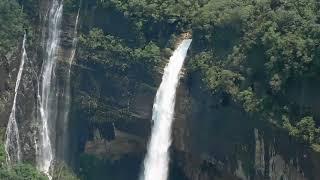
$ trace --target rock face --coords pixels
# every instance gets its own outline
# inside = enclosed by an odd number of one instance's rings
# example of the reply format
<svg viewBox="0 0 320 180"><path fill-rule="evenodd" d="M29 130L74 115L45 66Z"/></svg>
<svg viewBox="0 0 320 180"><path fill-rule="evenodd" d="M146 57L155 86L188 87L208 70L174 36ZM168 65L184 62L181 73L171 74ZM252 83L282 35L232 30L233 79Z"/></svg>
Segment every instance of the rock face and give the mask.
<svg viewBox="0 0 320 180"><path fill-rule="evenodd" d="M271 125L261 125L258 120L254 120L249 117L233 103L228 101L223 94L214 96L202 93L197 82L196 75L192 75L187 78L187 83L181 85L182 92L178 98L176 124L174 130L174 148L178 151L172 155L177 157L180 151L183 155L183 162L179 166L185 173L189 179L199 179L203 180L210 179L262 179L279 180L284 179L293 180L315 179L320 176L317 171L318 163L311 162L316 153L309 148L300 143L296 142L279 129Z"/></svg>
<svg viewBox="0 0 320 180"><path fill-rule="evenodd" d="M37 95L41 69L44 53L46 38L45 30L47 26L47 20L46 16L49 7L50 1L45 0L38 3L35 7L41 7L38 9L33 9L32 15L37 14L40 16L34 19L30 18L30 29L27 33L27 40L26 44L27 58L25 62L25 67L23 72L17 100L17 118L21 141L22 157L24 162L35 164L36 158L35 151L36 153L36 141L38 137L39 117L38 99ZM0 125L2 129L6 128L7 123L11 109L15 82L21 56L21 50L22 38L17 38L17 48L12 50L9 54L1 58L0 69L0 97L1 101L0 106ZM57 75L61 72L63 61L67 61L70 55L71 43L67 40L72 39L74 23L71 22L75 19L74 15L70 14L65 17L64 19L64 26L62 38L63 42L59 51L59 68L57 68ZM55 140L55 131L51 131L52 139ZM62 82L63 77L58 80Z"/></svg>
<svg viewBox="0 0 320 180"><path fill-rule="evenodd" d="M302 144L296 142L279 129L267 123L259 123L260 120L256 120L249 117L223 94L214 96L204 93L200 88L199 80L195 74L187 74L181 81L178 91L173 136L173 143L171 156L170 179L183 180L241 179L245 180L254 179L261 179L279 180L284 179L293 180L316 179L319 175L317 170L319 165L313 160L318 154ZM88 125L80 132L88 132L88 136L81 140L84 153L103 158L111 164L100 165L107 169L115 166L119 163L121 164L117 172L101 175L97 177L111 176L117 179L131 178L138 179L140 171L136 166L140 166L146 150L146 145L150 135L152 106L156 88L145 88L144 83L135 83L136 79L121 79L116 74L108 75L108 79L98 80L99 73L86 70L79 70L80 81L90 87L94 83L99 90L100 98L112 97L117 100L108 105L117 109L126 108L137 118L128 120L111 118L110 123L116 126L106 129L115 136L105 141L98 140L103 130L97 125ZM127 163L129 167L136 170L124 177L119 175L127 171L121 168ZM77 120L81 119L85 122L84 118L78 116Z"/></svg>
<svg viewBox="0 0 320 180"><path fill-rule="evenodd" d="M189 74L188 69L184 69L185 75L181 80L177 95L175 119L173 133L173 140L170 171L170 180L185 180L240 179L244 180L261 179L279 180L284 179L293 180L315 179L320 176L317 171L319 166L315 160L318 155L309 148L290 138L281 130L266 122L261 122L250 117L224 94L218 94L214 95L208 94L201 89L200 79L197 74ZM72 134L74 146L72 159L75 167L79 164L83 170L87 161L79 160L79 155L83 154L101 158L98 162L99 166L92 166L97 169L102 168L104 173L92 169L90 179L98 179L102 177L112 177L116 180L139 178L141 164L146 151L146 145L149 139L151 126L152 107L157 87L160 83L161 73L156 75L148 81L139 81L139 75L134 74L124 77L119 74L112 72L106 74L98 67L82 68L78 65L74 70L73 98L74 97L71 127L73 127ZM124 118L112 115L106 115L107 123L92 122L86 113L78 111L79 102L74 100L85 93L91 93L96 94L95 100L107 102L106 111L119 112L125 110L129 115ZM93 26L94 22L98 21L93 9L85 11L90 15L91 22L84 22ZM148 83L153 80L157 83ZM132 169L128 173L126 169Z"/></svg>
<svg viewBox="0 0 320 180"><path fill-rule="evenodd" d="M10 104L12 104L11 100L13 96L14 88L14 79L12 76L18 72L15 71L17 71L15 63L17 62L18 64L18 58L17 60L18 54L18 49L17 49L15 50L14 50L9 54L0 58L0 74L1 78L0 83L0 92L1 96L0 107L0 117L1 127L5 127L8 120L7 117L9 117L10 111L11 109Z"/></svg>
<svg viewBox="0 0 320 180"><path fill-rule="evenodd" d="M28 40L27 43L27 55L28 57L25 61L25 67L22 73L22 77L18 92L17 99L17 109L16 113L18 125L20 133L20 138L22 153L23 151L22 158L26 161L33 162L34 158L35 159L31 152L34 152L33 127L36 115L35 109L36 105L36 96L35 94L37 86L36 81L36 76L37 68L34 57L34 53L37 49L30 50L28 46ZM15 82L17 77L18 69L21 59L21 50L22 40L20 37L17 41L17 49L12 50L12 52L3 58L0 66L1 80L1 86L0 90L1 98L1 108L0 117L1 127L5 130L8 121L12 106L13 97Z"/></svg>

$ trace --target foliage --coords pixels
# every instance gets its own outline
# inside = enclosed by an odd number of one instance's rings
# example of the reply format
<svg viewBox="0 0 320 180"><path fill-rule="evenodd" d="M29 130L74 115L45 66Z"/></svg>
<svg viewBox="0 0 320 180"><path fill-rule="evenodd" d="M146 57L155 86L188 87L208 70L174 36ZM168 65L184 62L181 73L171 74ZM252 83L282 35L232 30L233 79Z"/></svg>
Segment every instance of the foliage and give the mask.
<svg viewBox="0 0 320 180"><path fill-rule="evenodd" d="M113 0L109 1L101 1L102 6L107 7L111 7L116 8L123 12L126 15L143 21L139 21L145 25L148 23L168 23L172 24L176 22L187 22L187 20L191 18L195 15L196 11L203 2L200 0L181 0L177 1L165 0L160 1L158 0L135 0L131 1L121 0Z"/></svg>
<svg viewBox="0 0 320 180"><path fill-rule="evenodd" d="M289 130L289 134L298 138L306 142L311 143L316 143L319 141L320 129L316 127L314 119L311 117L306 117L302 118L299 122L298 121L294 127L290 122L287 117L284 117L284 127L285 127Z"/></svg>
<svg viewBox="0 0 320 180"><path fill-rule="evenodd" d="M6 154L4 145L1 143L0 146L0 167L3 168L6 164Z"/></svg>
<svg viewBox="0 0 320 180"><path fill-rule="evenodd" d="M128 67L132 64L131 59L132 50L127 47L123 46L121 41L110 35L105 36L102 30L98 29L92 29L87 36L83 34L79 39L79 46L84 50L80 52L80 57L85 61L90 61L90 63L103 65L107 69L113 69L113 71L123 72L127 71Z"/></svg>
<svg viewBox="0 0 320 180"><path fill-rule="evenodd" d="M257 98L252 89L249 89L239 92L237 99L239 99L243 105L243 109L244 108L246 112L252 112L250 113L259 112L261 104L261 100Z"/></svg>
<svg viewBox="0 0 320 180"><path fill-rule="evenodd" d="M134 60L135 58L138 62L139 61L144 64L155 65L159 64L161 60L160 53L160 49L155 43L151 42L148 44L143 48L139 48L134 50Z"/></svg>
<svg viewBox="0 0 320 180"><path fill-rule="evenodd" d="M13 180L47 180L48 178L44 175L39 172L32 166L28 164L19 164L12 167L8 167L6 161L6 155L4 147L4 146L1 142L0 147L0 179Z"/></svg>
<svg viewBox="0 0 320 180"><path fill-rule="evenodd" d="M17 38L15 37L22 37L23 34L24 16L21 9L20 8L18 3L14 0L0 0L0 13L1 11L0 20L0 38L1 36L0 45L0 55L6 55L7 52L11 50L11 48L17 45Z"/></svg>
<svg viewBox="0 0 320 180"><path fill-rule="evenodd" d="M105 35L101 29L94 28L90 31L88 35L82 35L79 40L80 47L83 51L80 51L80 58L85 62L103 65L104 69L113 71L114 72L118 72L123 74L127 74L129 70L134 71L139 71L136 69L142 69L149 70L149 73L153 71L157 64L159 64L161 60L160 53L160 49L155 43L151 42L147 44L142 48L137 48L133 49L126 46L122 40L110 35Z"/></svg>
<svg viewBox="0 0 320 180"><path fill-rule="evenodd" d="M317 113L307 110L297 113L293 111L296 106L287 94L290 90L292 82L308 80L317 82L319 74L320 51L319 47L320 41L319 7L315 0L290 0L286 1L280 0L243 1L231 0L210 0L204 5L200 7L192 21L193 26L195 54L190 65L193 73L200 73L202 81L207 90L215 94L219 92L225 92L236 102L242 105L243 109L253 115L270 121L285 129L292 135L308 143L320 143L318 125L320 120L313 115ZM302 109L309 109L300 105ZM281 118L284 114L286 118Z"/></svg>
<svg viewBox="0 0 320 180"><path fill-rule="evenodd" d="M16 174L16 179L27 180L47 180L48 178L44 175L39 173L32 165L26 164L19 164L14 167L13 170Z"/></svg>

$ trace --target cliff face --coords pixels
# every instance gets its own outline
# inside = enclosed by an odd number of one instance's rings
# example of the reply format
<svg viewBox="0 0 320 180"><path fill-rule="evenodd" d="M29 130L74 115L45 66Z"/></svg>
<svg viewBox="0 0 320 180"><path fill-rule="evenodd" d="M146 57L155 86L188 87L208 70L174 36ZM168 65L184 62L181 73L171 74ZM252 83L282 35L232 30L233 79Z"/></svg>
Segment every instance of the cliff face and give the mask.
<svg viewBox="0 0 320 180"><path fill-rule="evenodd" d="M191 99L188 104L182 101L178 101L176 125L174 129L174 146L178 154L182 152L183 156L179 161L181 167L190 179L277 179L315 179L319 177L317 160L318 153L314 152L309 147L302 144L289 137L281 130L268 123L262 124L257 120L247 116L246 113L234 104L228 101L223 94L214 96L203 93L198 87L196 75L190 75L187 79L188 89L183 89L183 83L181 88L188 93L180 93L179 99ZM181 111L184 107L188 110Z"/></svg>
<svg viewBox="0 0 320 180"><path fill-rule="evenodd" d="M296 141L288 136L285 132L269 123L263 123L250 117L238 105L231 102L225 94L213 96L203 91L197 74L189 74L187 69L183 70L186 75L182 78L177 97L175 120L173 132L173 143L170 179L191 179L195 180L224 179L269 179L273 180L284 179L292 179L296 180L313 179L320 176L317 170L319 166L317 162L318 154L305 145ZM94 69L79 70L78 75L82 91L94 91L99 95L99 99L112 98L107 104L111 108L116 110L127 109L135 118L122 119L116 116L106 117L109 122L103 126L96 124L90 124L84 125L81 135L83 151L88 154L105 158L104 163L100 164L99 168L103 167L110 170L102 173L97 169L88 173L97 174L89 177L94 178L111 176L117 179L125 179L133 176L138 178L139 171L146 149L146 144L150 135L152 109L152 105L156 90L156 85L152 86L144 83L137 83L136 78L122 78L115 74L99 74L98 70ZM85 116L79 113L76 119L86 123ZM132 169L125 177L123 167ZM83 137L83 132L88 132L87 137ZM99 131L98 137L92 137ZM162 74L158 74L156 79L160 78ZM96 140L102 138L107 140ZM73 92L77 93L78 88ZM81 163L88 163L87 160Z"/></svg>
<svg viewBox="0 0 320 180"><path fill-rule="evenodd" d="M35 164L36 160L36 142L38 139L38 132L40 124L39 117L40 117L38 95L40 76L42 64L44 57L47 34L47 14L49 10L50 1L42 1L40 2L31 2L25 6L25 14L27 19L24 21L29 23L25 28L27 35L26 48L27 56L22 74L21 83L19 87L17 99L17 121L19 129L23 161L28 163ZM16 78L21 59L22 38L16 38L17 48L13 49L5 56L1 60L0 70L1 74L1 83L0 87L1 97L1 108L0 119L2 130L2 134L4 135L11 110ZM76 18L71 14L66 14L63 23L62 43L59 52L59 58L57 73L59 76L57 84L63 85L63 73L61 69L65 69L66 62L69 60L71 48L70 38L72 42L73 32L73 20ZM56 137L56 130L51 130L51 134L54 145L55 143ZM58 127L60 122L57 121Z"/></svg>
<svg viewBox="0 0 320 180"><path fill-rule="evenodd" d="M319 178L317 160L319 155L308 147L296 141L271 124L264 125L249 116L235 104L229 101L224 95L214 96L207 94L201 90L197 75L191 74L183 77L178 91L176 108L175 121L173 132L173 144L170 177L175 180L180 179L205 180L218 179L269 179L274 180L283 179L302 180ZM85 155L84 160L89 154L105 159L98 166L96 170L91 169L91 178L110 176L116 179L125 179L131 177L138 178L142 161L146 150L146 144L150 135L153 98L155 94L155 88L145 88L143 84L135 84L135 88L130 88L130 84L136 81L135 79L121 79L114 74L98 80L103 75L97 73L93 70L82 70L76 74L81 75L79 80L87 87L94 87L93 82L99 91L100 99L112 97L117 102L109 102L108 106L117 109L126 108L135 118L126 119L105 117L111 121L103 126L96 124L86 124L78 133L78 140L83 138L81 142ZM86 122L85 116L78 114L77 121ZM80 166L85 167L89 161L82 160ZM100 132L99 137L93 137L96 132ZM129 168L131 173L123 175ZM100 169L106 169L103 173ZM104 140L99 140L101 136Z"/></svg>
<svg viewBox="0 0 320 180"><path fill-rule="evenodd" d="M215 95L209 94L201 88L200 77L195 73L191 73L186 67L178 90L175 119L173 131L173 140L170 171L170 179L181 180L243 179L244 180L261 179L279 180L283 179L294 180L316 179L320 176L319 171L319 154L303 144L286 135L282 130L267 122L263 123L251 117L223 93ZM65 147L61 147L61 132L62 124L58 121L51 133L58 160L64 159L79 173L89 179L111 178L115 180L138 179L142 162L146 151L146 145L150 136L152 109L154 97L161 78L161 70L151 76L146 73L146 68L139 71L128 71L125 75L121 72L103 69L99 64L84 62L78 54L73 65L71 82L72 90L72 101L68 136L70 140L66 159L63 153ZM43 34L46 23L45 15L48 8L48 1L41 1L39 13L40 20L33 23L33 31L32 44L27 47L28 56L18 99L18 121L21 137L24 161L35 163L35 142L37 135L38 120L37 99L38 82L42 64L44 41ZM135 42L140 41L133 36L138 33L126 32L134 26L119 12L104 12L100 9L96 9L89 1L85 1L81 13L81 34L86 34L94 27L101 27L106 34L116 35L124 39L129 46L135 46ZM0 68L0 91L1 95L0 114L0 125L4 129L10 113L13 96L14 83L20 59L20 45L16 45L19 47L1 59ZM62 27L62 35L57 73L59 87L63 87L65 82L64 77L72 48L73 29L77 10L73 9L64 13ZM307 100L298 103L318 104L311 94L305 93L302 97ZM93 109L98 109L100 118L93 117L92 113ZM162 53L162 64L166 63L168 55ZM101 17L107 14L109 18L104 22ZM193 57L194 46L189 56ZM304 85L307 92L310 85ZM294 90L292 96L297 97ZM61 95L63 91L57 91ZM83 105L89 102L89 106ZM94 54L99 52L90 52Z"/></svg>
<svg viewBox="0 0 320 180"><path fill-rule="evenodd" d="M21 145L22 150L23 154L23 159L28 162L34 162L35 158L34 153L34 131L36 120L36 103L37 81L37 73L39 69L37 65L37 60L38 56L37 54L38 48L31 48L27 44L27 54L28 58L26 60L17 98L17 121L20 133ZM9 54L5 57L3 57L0 69L1 69L1 97L3 101L1 103L1 108L0 119L3 135L5 134L7 124L12 107L14 92L15 84L20 63L22 54L21 48L22 44L22 38L16 38L17 48L11 50Z"/></svg>

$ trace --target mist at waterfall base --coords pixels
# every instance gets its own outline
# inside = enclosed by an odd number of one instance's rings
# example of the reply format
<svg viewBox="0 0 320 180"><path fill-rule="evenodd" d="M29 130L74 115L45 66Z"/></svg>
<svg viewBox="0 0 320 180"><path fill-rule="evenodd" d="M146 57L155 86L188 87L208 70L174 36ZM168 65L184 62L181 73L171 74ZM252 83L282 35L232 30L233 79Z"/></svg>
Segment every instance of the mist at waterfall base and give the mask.
<svg viewBox="0 0 320 180"><path fill-rule="evenodd" d="M157 92L155 100L153 107L153 111L152 120L154 121L154 125L152 129L151 139L149 144L147 154L144 161L144 169L141 175L140 180L167 180L168 176L169 156L169 148L171 144L171 130L174 114L175 102L176 90L178 85L179 79L179 75L181 70L190 45L192 41L191 39L187 39L182 42L174 52L165 68L164 73L161 84Z"/></svg>
<svg viewBox="0 0 320 180"><path fill-rule="evenodd" d="M20 83L21 80L24 67L25 60L27 59L27 55L25 47L27 36L25 32L22 45L22 53L21 60L18 73L17 76L15 86L14 96L11 113L10 114L6 131L5 149L7 157L7 163L10 165L14 163L19 163L21 160L21 155L19 131L17 123L16 115L16 111L17 107L16 108L17 103L17 99Z"/></svg>
<svg viewBox="0 0 320 180"><path fill-rule="evenodd" d="M52 147L50 134L54 132L49 132L49 129L56 129L53 127L49 127L54 125L56 119L57 113L57 108L55 80L55 71L57 60L57 52L59 47L60 37L60 26L62 17L63 7L63 3L57 0L53 0L48 16L48 28L47 26L48 36L46 42L45 56L42 67L41 72L39 88L38 93L38 98L40 109L40 121L41 119L39 130L39 141L37 145L37 165L38 169L48 175L49 179L51 177L49 174L51 164L54 157L54 151Z"/></svg>

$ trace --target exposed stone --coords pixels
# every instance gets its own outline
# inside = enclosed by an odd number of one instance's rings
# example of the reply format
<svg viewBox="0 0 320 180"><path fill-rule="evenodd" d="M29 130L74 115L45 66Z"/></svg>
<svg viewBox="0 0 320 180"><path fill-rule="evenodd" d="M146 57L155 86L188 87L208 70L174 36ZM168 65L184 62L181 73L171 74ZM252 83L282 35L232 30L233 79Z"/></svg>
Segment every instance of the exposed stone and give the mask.
<svg viewBox="0 0 320 180"><path fill-rule="evenodd" d="M265 171L265 149L263 136L260 136L259 134L259 130L255 128L254 130L255 144L255 166L254 166L256 173L257 176L264 177Z"/></svg>
<svg viewBox="0 0 320 180"><path fill-rule="evenodd" d="M236 176L242 180L249 180L249 179L244 171L243 167L242 163L243 164L241 160L238 160L238 166L235 172L235 176Z"/></svg>

